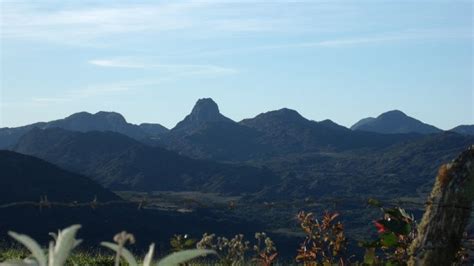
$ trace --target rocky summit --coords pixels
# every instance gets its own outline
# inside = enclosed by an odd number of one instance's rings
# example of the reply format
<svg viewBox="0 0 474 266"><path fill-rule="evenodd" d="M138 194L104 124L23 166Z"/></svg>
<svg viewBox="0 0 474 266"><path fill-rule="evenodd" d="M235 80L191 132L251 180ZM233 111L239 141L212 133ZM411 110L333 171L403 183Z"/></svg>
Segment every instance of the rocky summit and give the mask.
<svg viewBox="0 0 474 266"><path fill-rule="evenodd" d="M196 128L206 123L219 122L233 122L232 120L226 117L220 113L218 105L210 98L202 98L197 101L190 114L183 120L177 124L173 131L185 131Z"/></svg>

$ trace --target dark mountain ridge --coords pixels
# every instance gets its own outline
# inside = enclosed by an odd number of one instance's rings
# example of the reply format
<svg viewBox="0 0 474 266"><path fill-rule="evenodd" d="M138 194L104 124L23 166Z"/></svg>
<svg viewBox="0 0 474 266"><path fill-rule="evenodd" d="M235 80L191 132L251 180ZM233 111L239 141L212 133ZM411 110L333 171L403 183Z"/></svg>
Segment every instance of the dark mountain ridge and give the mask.
<svg viewBox="0 0 474 266"><path fill-rule="evenodd" d="M128 123L121 114L114 112L107 112L101 111L94 114L86 112L81 112L73 114L65 118L48 122L41 122L21 127L11 128L0 128L0 148L8 148L14 145L25 133L34 128L46 129L49 128L60 128L68 130L81 132L96 131L111 131L123 134L132 138L139 140L145 139L151 137L157 137L163 134L166 134L168 130L164 127L158 124L141 124L140 126Z"/></svg>
<svg viewBox="0 0 474 266"><path fill-rule="evenodd" d="M116 195L84 176L67 171L40 159L10 151L0 150L0 167L1 171L0 180L0 203L5 203L23 201L37 201L43 196L47 195L49 200L66 202L79 201L87 202L92 201L95 196L100 200L116 200L120 198Z"/></svg>
<svg viewBox="0 0 474 266"><path fill-rule="evenodd" d="M268 170L247 166L232 165L192 159L185 157L159 147L151 147L123 135L112 132L72 132L57 128L44 130L35 129L24 135L13 149L18 152L35 156L54 163L66 169L87 175L106 187L117 190L138 190L142 191L159 190L173 190L178 191L193 190L228 193L233 194L254 192L278 181L278 177Z"/></svg>
<svg viewBox="0 0 474 266"><path fill-rule="evenodd" d="M237 123L220 113L218 105L210 98L204 98L198 100L190 113L170 131L159 124L144 123L140 125L134 125L126 122L122 115L112 112L100 112L93 114L82 112L74 114L66 118L49 122L43 122L16 128L0 128L0 148L12 147L22 135L35 127L43 129L57 127L73 131L85 132L92 131L111 131L123 134L152 146L160 146L194 158L224 161L244 161L304 152L341 151L356 149L378 149L409 140L419 138L419 134L438 133L442 131L406 115L400 111L396 110L385 113L376 118L363 119L354 125L350 130L329 120L318 122L306 119L297 112L287 108L260 114L253 118L245 119ZM452 130L464 134L470 134L473 130L468 126L461 126Z"/></svg>

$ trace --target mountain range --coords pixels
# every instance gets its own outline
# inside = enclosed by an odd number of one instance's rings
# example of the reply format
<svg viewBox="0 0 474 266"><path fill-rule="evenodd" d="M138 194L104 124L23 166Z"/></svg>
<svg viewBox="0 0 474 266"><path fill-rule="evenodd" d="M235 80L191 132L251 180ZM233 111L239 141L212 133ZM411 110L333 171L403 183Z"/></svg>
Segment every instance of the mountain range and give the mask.
<svg viewBox="0 0 474 266"><path fill-rule="evenodd" d="M158 145L199 157L209 157L202 155L213 153L212 159L224 159L235 158L246 159L280 153L271 146L285 144L287 150L293 150L298 153L304 150L327 149L342 149L373 144L373 142L362 144L364 138L376 138L380 147L389 144L398 138L377 135L363 134L369 132L391 134L403 134L407 133L424 134L440 133L442 130L424 123L397 110L390 111L382 114L376 118L371 117L362 119L350 128L353 132L357 132L355 141L350 136L350 130L329 120L317 122L304 118L296 111L285 108L279 110L263 113L255 117L236 122L220 114L218 105L211 98L204 98L198 100L190 114L170 130L160 124L152 123L143 123L139 125L128 123L120 113L100 111L94 114L83 112L73 114L65 118L48 122L40 122L24 126L12 128L0 128L0 149L10 148L26 133L34 128L44 129L57 127L68 130L81 132L98 131L110 131L122 134L151 145ZM461 134L474 135L474 125L462 125L449 130ZM190 142L194 143L195 148L188 148ZM221 145L227 145L224 153L221 149ZM209 142L221 143L217 146ZM303 135L295 139L295 135L299 135ZM275 132L273 126L277 127Z"/></svg>
<svg viewBox="0 0 474 266"><path fill-rule="evenodd" d="M130 124L119 114L102 112L96 114L78 113L61 120L30 125L19 129L32 128L19 136L11 150L34 156L55 164L67 170L87 176L109 189L146 191L161 190L191 190L231 194L256 193L270 197L265 191L273 191L272 198L281 195L294 195L329 194L333 192L366 193L372 189L364 186L371 177L371 187L380 189L393 182L384 182L384 176L391 175L397 182L408 177L411 187L396 186L386 187L390 190L411 191L428 182L436 167L440 163L474 142L473 137L438 130L398 111L387 112L374 119L367 119L351 130L328 120L318 122L306 119L296 111L285 108L260 114L255 117L236 122L222 115L217 104L209 97L197 101L188 116L169 131L160 126L147 124L139 126ZM403 147L409 145L415 150L429 149L432 153L412 153ZM320 184L325 182L335 188L332 192ZM384 133L370 131L385 126ZM404 167L412 162L417 161L411 168ZM390 162L397 166L392 169ZM416 172L406 170L420 169ZM406 128L414 128L414 132Z"/></svg>

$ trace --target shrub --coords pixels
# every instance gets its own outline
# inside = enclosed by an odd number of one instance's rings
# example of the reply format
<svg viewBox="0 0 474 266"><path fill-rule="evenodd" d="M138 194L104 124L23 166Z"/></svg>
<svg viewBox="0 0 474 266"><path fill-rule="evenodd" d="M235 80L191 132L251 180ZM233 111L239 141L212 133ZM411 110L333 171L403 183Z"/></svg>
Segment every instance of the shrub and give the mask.
<svg viewBox="0 0 474 266"><path fill-rule="evenodd" d="M321 222L315 218L313 213L308 213L301 211L297 217L300 223L300 225L306 235L305 240L301 243L296 257L296 261L302 262L306 265L318 265L316 264L332 265L338 263L345 263L342 254L345 249L346 243L346 239L344 233L344 225L335 219L339 217L339 213L325 213Z"/></svg>

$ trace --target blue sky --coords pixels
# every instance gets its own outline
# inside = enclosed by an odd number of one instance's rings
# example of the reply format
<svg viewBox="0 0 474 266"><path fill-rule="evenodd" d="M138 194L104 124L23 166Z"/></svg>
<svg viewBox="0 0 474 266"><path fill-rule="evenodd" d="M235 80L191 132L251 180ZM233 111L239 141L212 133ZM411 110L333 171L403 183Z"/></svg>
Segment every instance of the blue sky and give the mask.
<svg viewBox="0 0 474 266"><path fill-rule="evenodd" d="M211 97L219 104L222 113L237 121L267 111L286 107L298 110L305 117L318 121L328 118L347 127L364 117L377 115L390 109L399 109L414 117L446 130L460 124L474 124L473 67L473 1L316 1L51 1L1 0L0 127L15 126L61 118L79 111L96 112L100 110L121 112L131 123L156 122L171 128L188 113L198 98Z"/></svg>

